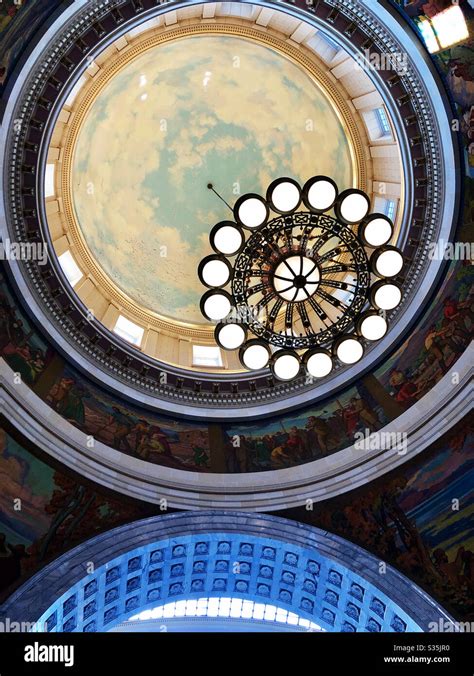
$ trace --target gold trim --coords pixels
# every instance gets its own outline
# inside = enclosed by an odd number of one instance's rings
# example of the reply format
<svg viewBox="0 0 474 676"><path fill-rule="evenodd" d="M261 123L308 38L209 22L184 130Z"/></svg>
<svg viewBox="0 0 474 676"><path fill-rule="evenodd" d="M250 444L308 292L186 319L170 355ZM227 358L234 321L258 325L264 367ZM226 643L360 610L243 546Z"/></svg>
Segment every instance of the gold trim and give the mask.
<svg viewBox="0 0 474 676"><path fill-rule="evenodd" d="M327 75L321 71L316 62L306 52L305 48L297 47L270 33L246 26L217 22L212 24L202 23L170 29L162 29L157 35L155 27L139 36L107 61L107 65L84 85L73 104L69 123L65 125L63 132L66 136L60 165L61 189L57 198L62 200L62 214L65 219L64 228L70 242L73 253L78 257L77 263L107 300L120 308L126 316L148 329L154 329L177 338L189 338L203 342L213 341L213 328L172 320L139 306L106 275L90 251L82 233L74 209L71 181L72 165L75 144L87 112L105 85L125 66L144 52L164 43L198 35L232 35L271 47L305 69L325 95L341 123L348 138L352 161L353 185L367 191L367 173L365 153L360 133L351 111L344 97ZM154 32L152 36L146 37L149 32Z"/></svg>

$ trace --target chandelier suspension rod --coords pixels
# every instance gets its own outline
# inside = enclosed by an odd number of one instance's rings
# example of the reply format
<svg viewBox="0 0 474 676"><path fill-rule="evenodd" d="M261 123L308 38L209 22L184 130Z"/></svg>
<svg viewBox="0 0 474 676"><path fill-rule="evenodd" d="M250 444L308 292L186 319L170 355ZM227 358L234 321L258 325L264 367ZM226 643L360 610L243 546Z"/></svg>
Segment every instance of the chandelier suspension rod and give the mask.
<svg viewBox="0 0 474 676"><path fill-rule="evenodd" d="M233 210L232 208L224 198L215 190L213 185L212 183L208 183L207 185L208 189L213 191L220 200L233 212Z"/></svg>

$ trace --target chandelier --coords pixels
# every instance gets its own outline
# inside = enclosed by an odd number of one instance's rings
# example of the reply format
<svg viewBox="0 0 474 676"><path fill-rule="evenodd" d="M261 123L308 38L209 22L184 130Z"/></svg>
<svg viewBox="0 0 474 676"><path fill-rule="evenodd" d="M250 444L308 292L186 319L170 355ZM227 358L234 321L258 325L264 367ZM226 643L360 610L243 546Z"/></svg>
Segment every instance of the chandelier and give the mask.
<svg viewBox="0 0 474 676"><path fill-rule="evenodd" d="M198 266L199 279L209 289L201 298L200 309L206 319L216 322L215 337L217 344L225 350L238 350L241 365L248 370L259 370L269 366L277 380L291 380L299 375L303 366L309 375L318 378L328 375L338 361L344 364L354 364L362 358L366 342L382 339L388 328L385 312L394 309L401 301L401 288L393 281L403 268L403 257L398 249L388 244L393 234L393 223L385 214L370 213L370 198L358 188L339 191L334 181L326 176L314 176L302 187L291 178L280 178L271 183L264 198L254 192L241 196L232 208L234 220L218 222L210 231L210 244L215 253L204 258Z"/></svg>

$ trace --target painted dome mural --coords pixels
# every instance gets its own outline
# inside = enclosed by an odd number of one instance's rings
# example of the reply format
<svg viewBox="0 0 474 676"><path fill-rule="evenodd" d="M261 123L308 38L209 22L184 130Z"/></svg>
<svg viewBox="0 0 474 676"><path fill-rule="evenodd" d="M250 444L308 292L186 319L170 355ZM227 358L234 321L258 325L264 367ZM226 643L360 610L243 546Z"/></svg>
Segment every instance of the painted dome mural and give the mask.
<svg viewBox="0 0 474 676"><path fill-rule="evenodd" d="M153 48L132 61L109 82L92 104L78 136L73 167L73 200L82 233L93 256L113 282L139 305L166 316L190 323L203 323L198 304L202 289L195 273L199 262L210 250L207 236L213 224L230 216L227 207L205 188L211 180L231 205L241 193L264 190L276 175L288 175L303 181L315 173L330 175L342 186L349 187L352 182L351 154L348 140L338 117L318 85L300 67L272 48L232 36L195 36Z"/></svg>

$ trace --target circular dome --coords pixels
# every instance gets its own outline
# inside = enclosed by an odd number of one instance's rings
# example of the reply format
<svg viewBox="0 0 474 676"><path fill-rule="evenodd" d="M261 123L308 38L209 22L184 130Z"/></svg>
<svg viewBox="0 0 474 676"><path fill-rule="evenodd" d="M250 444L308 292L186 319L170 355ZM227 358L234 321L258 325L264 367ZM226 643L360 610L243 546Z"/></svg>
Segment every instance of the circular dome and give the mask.
<svg viewBox="0 0 474 676"><path fill-rule="evenodd" d="M192 35L139 51L94 87L79 111L68 178L78 242L82 243L83 259L119 299L125 297L145 314L158 315L174 326L203 324L199 308L200 286L195 274L198 263L208 252L208 232L217 220L228 218L228 208L206 187L211 182L231 204L243 192L263 190L274 176L274 157L282 157L279 168L290 175L306 177L313 173L314 155L318 154L318 166L344 186L353 182L351 144L331 102L305 69L273 47L233 35ZM252 230L268 217L267 205L259 198L250 198L236 205L236 221ZM299 189L289 181L275 188L272 198L284 208L288 199L299 201ZM220 252L233 254L239 249L238 235L226 228L215 242ZM318 127L310 136L303 126L293 124L295 107L304 120L318 111ZM232 63L228 54L238 54L238 62ZM237 90L239 105L234 105Z"/></svg>
<svg viewBox="0 0 474 676"><path fill-rule="evenodd" d="M90 266L82 271L82 253L89 251L80 230L75 238L62 210L67 202L65 191L71 159L75 161L74 146L98 98L122 72L145 54L189 40L212 39L241 40L262 54L267 50L306 78L305 97L314 87L342 131L342 146L348 149L349 162L340 162L340 151L329 156L321 149L333 141L331 137L321 139L320 129L310 114L304 121L303 146L312 145L309 170L282 165L281 158L290 157L283 146L273 143L280 130L272 128L272 142L267 144L265 158L273 170L263 178L255 172L247 186L242 175L236 186L224 171L227 193L214 176L205 175L203 190L213 215L207 226L207 235L212 224L230 218L227 207L206 188L211 180L231 205L246 191L261 191L278 175L294 176L301 185L316 171L335 177L342 189L352 185L367 189L367 178L373 175L373 163L360 163L360 153L368 157L368 135L354 136L354 127L364 130L362 116L354 109L348 119L344 103L344 76L332 78L332 87L326 88L327 82L316 74L321 60L306 40L293 50L288 14L301 21L302 28L336 35L339 29L329 24L325 17L314 17L295 8L278 6L274 11L277 28L250 28L255 18L222 18L222 14L204 25L177 9L177 26L164 28L163 15L170 11L167 7L154 8L117 26L111 19L104 28L107 35L102 44L90 32L94 63L85 74L84 51L69 73L65 73L66 54L78 36L68 27L58 33L54 49L36 66L37 50L28 61L29 71L35 75L21 93L18 86L14 92L19 104L9 108L5 120L7 127L16 117L26 120L24 129L38 138L51 140L50 153L37 157L30 139L28 149L24 144L26 137L11 137L11 147L5 155L6 179L9 186L5 237L16 232L27 238L38 232L46 237L46 220L49 225L49 236L59 259L67 254L75 260L83 277L68 286L67 257L59 263L53 256L45 269L37 268L34 262L8 262L35 320L44 325L45 331L81 372L95 374L94 365L100 372L93 378L105 389L155 410L214 420L235 416L241 419L280 413L310 401L318 402L335 395L376 364L400 343L406 327L426 301L442 264L426 259L427 245L435 238L446 237L452 228L455 206L443 183L443 176L453 176L456 170L451 157L451 135L442 133L446 127L444 115L433 116L432 110L442 111L443 98L431 84L436 76L424 62L409 58L407 76L401 78L395 91L380 81L390 77L385 73L370 73L363 85L375 95L381 90L390 119L397 157L412 166L419 150L414 150L405 135L411 139L421 138L430 176L439 186L443 201L434 206L421 179L416 189L416 204L413 188L402 170L399 177L401 199L396 204L396 220L393 242L407 249L407 265L396 282L403 290L403 301L390 318L390 330L378 346L368 345L359 364L345 368L338 365L315 384L302 378L296 383L272 382L269 370L244 377L238 368L220 377L217 372L194 367L192 363L194 343L208 346L214 335L214 326L200 319L200 326L185 318L182 304L173 302L173 316L167 315L162 306L158 313L133 300L100 266L93 256L88 259ZM357 37L352 47L340 31L341 57L356 55L364 39L383 34L390 52L397 49L383 25L389 14L381 9L382 18L361 16ZM114 334L117 307L143 330L143 342L128 345ZM142 88L162 83L138 78L129 91L131 107L138 115L153 96ZM214 75L205 65L196 81L209 99ZM101 185L92 179L90 186L82 182L83 198L100 199ZM415 113L405 103L402 109L397 101L406 89L408 79ZM172 141L171 116L158 119L168 123L154 129ZM185 246L175 267L183 278L188 270ZM163 240L159 253L164 270L171 250ZM251 168L263 166L259 159L242 157L238 160ZM180 332L174 345L166 344L168 332L177 326ZM439 129L439 146L435 147L433 130L429 126L435 118ZM332 164L352 174L349 180L338 178ZM61 124L73 143L67 147L59 133ZM121 199L120 170L112 198ZM69 99L61 112L61 122L53 129L60 103ZM139 257L133 255L127 239L128 263L135 264ZM180 139L180 147L188 149L185 124ZM95 297L101 283L107 284L107 296ZM145 216L149 216L149 191L137 206L146 201ZM149 32L145 27L145 16L156 21ZM167 303L170 297L165 284L159 284ZM183 190L177 197L192 200L192 194ZM315 156L329 166L314 167ZM124 232L126 236L133 235L133 228L127 223ZM337 292L343 304L347 296L343 288ZM18 158L27 157L30 164L19 165ZM403 36L404 47L410 52L409 38ZM350 23L344 7L340 20ZM40 176L31 182L30 167ZM272 77L281 77L282 71L276 66ZM49 114L45 105L44 94L52 105ZM173 244L182 242L173 230ZM135 147L143 158L143 144ZM213 251L206 242L205 256ZM197 304L191 299L190 308L198 310ZM291 125L295 130L294 117L288 115ZM101 54L106 41L111 48ZM60 162L54 153L61 147ZM91 145L91 153L99 153L99 149ZM196 161L206 163L202 153ZM230 151L226 157L230 161L235 154ZM201 214L201 204L192 212ZM23 222L16 216L25 211ZM74 17L73 24L85 18ZM51 188L51 169L55 175ZM157 184L147 185L151 192ZM210 35L220 31L226 35ZM149 146L156 142L147 138ZM38 184L44 188L36 193ZM418 106L423 97L424 107Z"/></svg>

